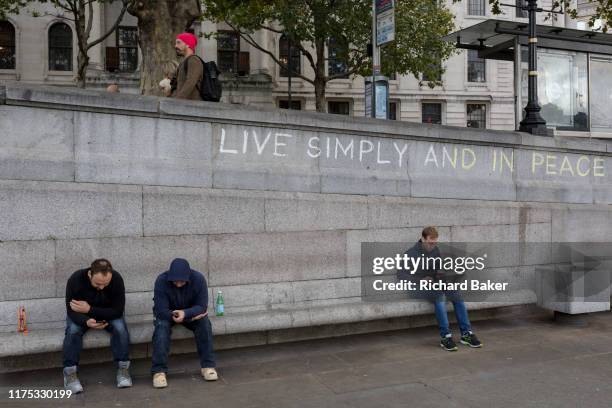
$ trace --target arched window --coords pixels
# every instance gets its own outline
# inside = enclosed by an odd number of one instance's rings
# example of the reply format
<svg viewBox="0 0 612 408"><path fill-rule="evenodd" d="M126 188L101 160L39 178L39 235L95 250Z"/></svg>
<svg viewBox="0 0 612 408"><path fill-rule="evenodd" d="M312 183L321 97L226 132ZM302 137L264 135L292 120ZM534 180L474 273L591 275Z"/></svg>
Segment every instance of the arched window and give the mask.
<svg viewBox="0 0 612 408"><path fill-rule="evenodd" d="M294 76L301 73L300 51L298 47L291 43L291 52L289 52L289 42L287 37L284 33L280 38L279 43L279 60L284 64L288 66L289 62L289 57L291 54L291 66L292 76ZM288 77L288 69L281 67L280 70L280 77Z"/></svg>
<svg viewBox="0 0 612 408"><path fill-rule="evenodd" d="M49 49L49 71L72 71L73 49L73 37L71 28L66 23L54 23L49 30L49 39L48 43Z"/></svg>
<svg viewBox="0 0 612 408"><path fill-rule="evenodd" d="M15 44L15 29L11 23L7 21L0 21L0 69L4 69L11 70L15 69L15 55L16 51Z"/></svg>

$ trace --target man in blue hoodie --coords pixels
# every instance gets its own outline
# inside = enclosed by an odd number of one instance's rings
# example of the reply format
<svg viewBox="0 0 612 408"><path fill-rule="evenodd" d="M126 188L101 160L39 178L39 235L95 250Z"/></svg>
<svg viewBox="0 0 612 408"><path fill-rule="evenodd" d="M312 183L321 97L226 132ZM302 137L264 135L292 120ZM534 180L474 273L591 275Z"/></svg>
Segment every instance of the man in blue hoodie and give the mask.
<svg viewBox="0 0 612 408"><path fill-rule="evenodd" d="M172 261L169 270L159 275L155 282L153 311L155 318L154 326L152 363L153 387L158 388L163 388L167 386L166 374L168 370L167 363L170 346L172 326L176 324L181 324L193 332L195 337L197 349L200 359L201 373L205 380L214 381L218 379L213 348L212 329L207 310L208 300L208 290L205 278L202 273L191 269L189 263L184 259L177 258Z"/></svg>

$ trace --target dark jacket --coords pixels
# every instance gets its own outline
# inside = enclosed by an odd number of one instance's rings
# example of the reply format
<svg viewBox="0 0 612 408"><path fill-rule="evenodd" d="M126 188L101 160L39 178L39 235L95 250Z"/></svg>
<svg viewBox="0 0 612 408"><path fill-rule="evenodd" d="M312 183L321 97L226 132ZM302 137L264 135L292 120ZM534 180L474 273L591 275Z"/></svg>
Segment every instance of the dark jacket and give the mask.
<svg viewBox="0 0 612 408"><path fill-rule="evenodd" d="M411 258L420 258L423 254L423 262L422 260L420 266L413 274L411 270L399 269L397 271L398 280L412 280L416 281L428 276L435 278L439 278L438 270L433 268L429 269L426 268L426 258L440 258L440 252L438 246L434 247L432 251L426 251L422 244L422 240L420 238L419 241L412 247L404 253L406 255Z"/></svg>
<svg viewBox="0 0 612 408"><path fill-rule="evenodd" d="M197 56L193 55L183 60L177 69L176 77L177 83L177 87L173 95L176 99L202 100L199 89L202 86L201 81L202 80L204 67L202 61Z"/></svg>
<svg viewBox="0 0 612 408"><path fill-rule="evenodd" d="M66 287L66 299L67 315L74 323L85 326L87 320L91 318L101 321L109 321L123 317L125 305L125 291L124 282L120 274L113 270L111 280L108 286L101 290L99 290L93 287L88 276L89 268L75 271L68 280ZM83 300L88 302L92 309L86 314L74 312L70 307L70 300Z"/></svg>
<svg viewBox="0 0 612 408"><path fill-rule="evenodd" d="M203 274L197 271L191 269L187 261L183 259L178 258L172 261L171 266L169 270L159 275L155 282L154 293L154 301L153 312L156 319L167 320L172 320L172 311L177 310L184 310L186 321L206 311L208 303L208 288ZM187 282L183 287L176 287L173 282L178 280Z"/></svg>

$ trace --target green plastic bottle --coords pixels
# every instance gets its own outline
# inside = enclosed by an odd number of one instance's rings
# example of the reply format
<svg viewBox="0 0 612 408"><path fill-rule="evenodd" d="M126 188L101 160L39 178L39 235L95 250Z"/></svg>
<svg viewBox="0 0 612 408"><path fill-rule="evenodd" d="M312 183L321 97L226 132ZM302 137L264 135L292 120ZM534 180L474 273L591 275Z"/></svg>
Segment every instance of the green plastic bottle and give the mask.
<svg viewBox="0 0 612 408"><path fill-rule="evenodd" d="M218 290L216 299L215 310L216 316L223 316L224 314L224 301L223 297L222 292L221 290Z"/></svg>

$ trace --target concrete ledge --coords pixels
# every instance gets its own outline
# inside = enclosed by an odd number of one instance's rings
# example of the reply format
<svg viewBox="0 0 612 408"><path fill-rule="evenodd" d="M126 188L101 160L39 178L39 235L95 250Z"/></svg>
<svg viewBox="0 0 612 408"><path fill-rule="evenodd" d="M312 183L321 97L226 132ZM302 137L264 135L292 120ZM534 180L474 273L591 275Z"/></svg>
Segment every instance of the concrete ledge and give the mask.
<svg viewBox="0 0 612 408"><path fill-rule="evenodd" d="M327 306L291 309L287 308L235 314L222 317L210 317L215 336L262 331L275 330L366 321L407 316L429 314L433 313L433 306L427 302L393 301L395 302L357 302ZM31 331L27 336L16 332L0 334L0 358L6 357L58 351L61 350L64 333L64 328ZM139 317L133 316L128 321L128 325L132 344L149 343L153 333L152 315L145 315ZM109 336L106 332L95 332L90 330L84 339L84 349L108 347ZM468 304L468 309L478 309L535 303L526 299L521 302L513 301L494 303L476 303ZM172 339L183 339L192 335L189 331L177 326Z"/></svg>
<svg viewBox="0 0 612 408"><path fill-rule="evenodd" d="M12 82L0 87L0 103L5 104L59 109L63 108L78 111L92 111L167 118L177 118L198 121L250 124L289 127L296 129L314 129L359 135L382 135L413 139L444 140L484 145L511 146L530 146L536 149L610 153L606 141L592 140L586 141L582 138L570 139L566 137L544 138L517 132L435 125L398 121L392 121L309 112L297 112L288 110L196 101L186 101L146 96L121 94L110 94L102 91L86 90L60 87L31 85ZM6 96L2 98L3 91Z"/></svg>
<svg viewBox="0 0 612 408"><path fill-rule="evenodd" d="M435 318L433 314L429 313L346 323L292 328L223 335L214 335L215 351L245 347L338 337L350 335L397 330L435 325ZM26 355L0 357L0 373L58 367L62 365L62 351L53 351ZM490 319L519 316L523 318L539 316L543 318L552 317L551 313L532 304L511 306L504 306L485 309L471 310L469 319L474 322ZM191 333L181 328L177 328L173 335L171 354L194 353L196 349ZM109 336L101 342L102 347L86 348L81 355L81 364L99 363L109 361L111 357L109 350ZM150 338L148 342L131 345L130 354L133 360L151 357L152 353ZM456 322L453 313L448 315L451 322ZM433 336L436 330L433 326L431 330Z"/></svg>
<svg viewBox="0 0 612 408"><path fill-rule="evenodd" d="M120 111L142 114L147 113L158 113L159 98L146 96L115 94L101 91L49 86L35 86L18 83L10 83L5 86L6 98L5 103L12 105L39 106L59 108L68 108L76 110L106 110L115 112Z"/></svg>

